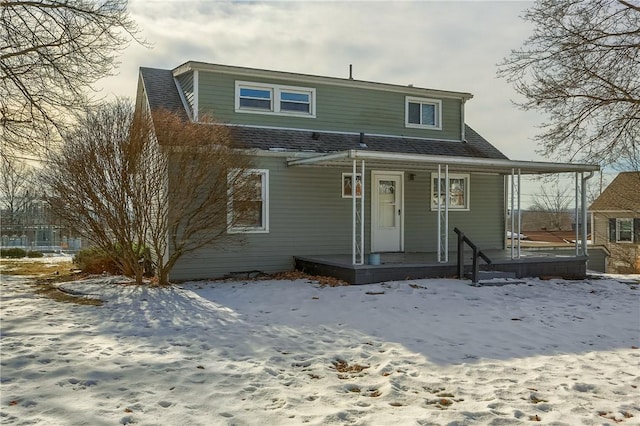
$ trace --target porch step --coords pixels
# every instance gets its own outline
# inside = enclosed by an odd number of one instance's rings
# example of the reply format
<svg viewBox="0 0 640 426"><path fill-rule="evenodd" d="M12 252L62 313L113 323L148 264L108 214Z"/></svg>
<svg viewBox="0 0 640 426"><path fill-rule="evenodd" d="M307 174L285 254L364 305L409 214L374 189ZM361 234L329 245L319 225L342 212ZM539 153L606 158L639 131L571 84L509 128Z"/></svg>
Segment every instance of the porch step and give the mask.
<svg viewBox="0 0 640 426"><path fill-rule="evenodd" d="M512 278L503 279L497 278L495 279L479 281L478 284L471 284L476 287L497 286L502 286L516 284L524 284L527 282L525 281Z"/></svg>
<svg viewBox="0 0 640 426"><path fill-rule="evenodd" d="M490 271L479 271L478 283L474 285L479 287L484 286L501 286L513 284L523 284L527 281L518 280L515 273L511 272L497 271L492 270Z"/></svg>
<svg viewBox="0 0 640 426"><path fill-rule="evenodd" d="M513 272L508 272L492 270L487 271L478 271L478 281L484 280L503 279L512 279L516 278L516 274ZM473 278L471 273L468 273L464 275L469 279Z"/></svg>

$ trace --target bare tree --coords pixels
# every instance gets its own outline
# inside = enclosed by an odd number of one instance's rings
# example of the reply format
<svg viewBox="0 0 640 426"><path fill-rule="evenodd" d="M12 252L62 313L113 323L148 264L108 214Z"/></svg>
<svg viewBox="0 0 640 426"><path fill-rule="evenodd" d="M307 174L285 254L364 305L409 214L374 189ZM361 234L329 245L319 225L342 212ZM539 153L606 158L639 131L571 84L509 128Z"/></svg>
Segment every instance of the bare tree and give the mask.
<svg viewBox="0 0 640 426"><path fill-rule="evenodd" d="M629 245L611 244L607 246L610 253L609 262L611 272L627 274L640 274L640 246L636 245Z"/></svg>
<svg viewBox="0 0 640 426"><path fill-rule="evenodd" d="M25 223L25 216L35 198L35 189L33 183L33 170L28 164L14 156L6 154L1 156L0 173L0 202L2 213L0 216L1 228L3 232L10 232L21 236L24 232L23 227Z"/></svg>
<svg viewBox="0 0 640 426"><path fill-rule="evenodd" d="M251 200L251 181L244 172L250 167L249 159L234 147L228 128L210 123L194 123L186 121L166 111L156 111L151 116L141 113L135 114L131 102L122 99L87 112L75 131L68 136L62 149L50 155L48 170L41 176L50 193L49 202L54 212L63 216L66 222L73 225L79 234L104 250L128 274L143 282L143 268L141 256L154 263L159 284L167 284L170 270L182 256L206 245L224 241L233 236L226 231L241 221L243 212L242 200ZM233 188L234 215L229 215L229 188Z"/></svg>
<svg viewBox="0 0 640 426"><path fill-rule="evenodd" d="M70 111L75 112L82 109L89 101L87 93L97 80L112 73L116 65L116 57L127 45L129 40L136 37L138 30L126 11L128 0L0 0L0 138L8 147L21 148L45 145L58 136L59 127L64 125Z"/></svg>
<svg viewBox="0 0 640 426"><path fill-rule="evenodd" d="M524 110L538 110L550 117L542 127L543 132L537 136L540 151L543 155L561 159L578 160L605 165L616 165L623 168L637 167L640 161L640 28L640 5L624 0L539 0L525 14L523 18L535 24L535 30L520 49L514 50L500 65L498 75L513 83L516 91L525 96L527 100L519 104Z"/></svg>
<svg viewBox="0 0 640 426"><path fill-rule="evenodd" d="M229 230L245 220L253 210L251 204L255 198L255 183L247 172L251 166L251 160L238 149L228 127L214 124L212 119L205 117L198 123L188 122L163 109L152 113L152 127L142 116L137 119L145 129L152 129L148 138L144 129L135 139L140 141L144 159L136 192L143 195L145 203L139 205L141 216L145 217L147 243L152 252L159 283L167 284L169 273L179 259L185 255L205 246L220 243L228 244L239 238L239 234L229 234Z"/></svg>
<svg viewBox="0 0 640 426"><path fill-rule="evenodd" d="M58 215L81 236L106 252L125 274L135 276L138 281L142 281L143 269L139 262L139 250L144 244L144 238L134 232L136 218L131 215L131 201L128 186L135 172L128 156L130 129L134 111L128 101L119 100L88 111L79 121L74 131L65 136L65 143L59 151L51 151L40 178L47 190L49 204L53 212Z"/></svg>
<svg viewBox="0 0 640 426"><path fill-rule="evenodd" d="M561 187L557 182L548 187L544 185L540 187L540 191L533 195L531 209L539 214L541 226L549 230L562 230L571 224L571 218L570 207L573 200L573 196L570 190L567 186Z"/></svg>

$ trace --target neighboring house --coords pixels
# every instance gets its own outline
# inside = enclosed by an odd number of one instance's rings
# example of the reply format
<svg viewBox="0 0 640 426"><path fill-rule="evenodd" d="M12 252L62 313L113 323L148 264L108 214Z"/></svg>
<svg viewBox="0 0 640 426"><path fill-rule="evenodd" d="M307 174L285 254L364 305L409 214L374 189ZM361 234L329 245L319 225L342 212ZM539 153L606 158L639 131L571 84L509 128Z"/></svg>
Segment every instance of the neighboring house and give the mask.
<svg viewBox="0 0 640 426"><path fill-rule="evenodd" d="M610 183L589 208L592 213L594 244L604 245L610 253L608 272L619 273L640 273L640 172L622 172Z"/></svg>
<svg viewBox="0 0 640 426"><path fill-rule="evenodd" d="M53 214L45 201L39 198L29 198L19 203L20 208L13 211L6 209L0 210L0 246L4 248L17 247L29 250L48 251L69 250L73 251L81 249L82 244L81 239L74 235L73 231L62 225L61 219Z"/></svg>
<svg viewBox="0 0 640 426"><path fill-rule="evenodd" d="M255 162L253 173L260 189L252 221L229 231L245 238L240 248L212 246L181 260L170 275L173 280L220 277L235 272L257 270L269 273L291 269L305 259L329 259L328 264L358 272L367 268L369 253L382 254L382 265L365 277L346 278L354 282L370 282L395 275L380 275L390 253L424 253L421 264L448 266L443 269L424 267L419 274L453 275L449 253L456 250L456 226L481 249L504 252L509 182L512 194L520 174L553 173L580 173L598 170L598 166L517 161L508 158L465 123L465 105L473 96L468 93L372 82L194 62L188 62L172 70L140 68L137 108L168 109L193 122L206 114L229 126ZM577 256L577 268L566 275L584 275L586 256ZM346 277L335 268L324 273Z"/></svg>

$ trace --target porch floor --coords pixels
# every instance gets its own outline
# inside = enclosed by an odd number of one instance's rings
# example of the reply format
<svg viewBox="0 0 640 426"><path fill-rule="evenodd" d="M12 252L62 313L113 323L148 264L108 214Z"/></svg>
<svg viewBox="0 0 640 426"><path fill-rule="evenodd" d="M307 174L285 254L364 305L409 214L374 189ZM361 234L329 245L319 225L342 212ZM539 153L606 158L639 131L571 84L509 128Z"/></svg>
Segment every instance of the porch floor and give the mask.
<svg viewBox="0 0 640 426"><path fill-rule="evenodd" d="M438 263L436 252L414 252L410 253L380 253L380 265L352 265L352 258L351 254L331 255L295 256L295 268L314 275L332 276L353 284L361 284L397 280L429 278L457 277L457 252L449 253L449 263ZM585 277L587 256L576 256L572 253L536 250L532 251L522 250L520 259L511 259L511 250L482 250L493 262L489 265L480 259L480 270L510 272L518 278L542 276L556 276L571 279L581 279ZM470 272L472 265L472 251L467 249L464 256L465 272Z"/></svg>

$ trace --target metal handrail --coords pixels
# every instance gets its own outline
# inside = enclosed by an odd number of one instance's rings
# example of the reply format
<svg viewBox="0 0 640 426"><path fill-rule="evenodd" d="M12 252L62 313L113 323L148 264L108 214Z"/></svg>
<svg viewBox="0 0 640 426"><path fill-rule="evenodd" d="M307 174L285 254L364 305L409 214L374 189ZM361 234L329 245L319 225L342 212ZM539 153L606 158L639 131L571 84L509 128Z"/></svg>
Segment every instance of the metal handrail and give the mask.
<svg viewBox="0 0 640 426"><path fill-rule="evenodd" d="M465 234L455 226L454 231L458 236L458 242L457 265L459 279L463 279L464 275L464 246L465 242L473 251L472 281L474 285L478 283L479 265L478 259L481 257L488 265L492 263L491 259L468 238L465 235Z"/></svg>

